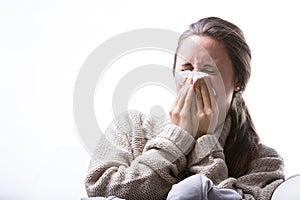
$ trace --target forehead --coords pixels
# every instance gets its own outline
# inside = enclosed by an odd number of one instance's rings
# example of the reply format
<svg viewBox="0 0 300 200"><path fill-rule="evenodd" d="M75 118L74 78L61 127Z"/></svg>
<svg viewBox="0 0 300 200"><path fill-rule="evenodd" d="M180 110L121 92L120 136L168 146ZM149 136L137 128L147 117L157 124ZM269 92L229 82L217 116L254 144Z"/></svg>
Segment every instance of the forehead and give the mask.
<svg viewBox="0 0 300 200"><path fill-rule="evenodd" d="M223 44L223 43L216 40L211 37L207 36L198 36L194 35L189 37L182 41L182 43L178 50L178 54L181 59L190 62L194 63L213 62L218 66L231 66L231 61L227 52L226 48Z"/></svg>

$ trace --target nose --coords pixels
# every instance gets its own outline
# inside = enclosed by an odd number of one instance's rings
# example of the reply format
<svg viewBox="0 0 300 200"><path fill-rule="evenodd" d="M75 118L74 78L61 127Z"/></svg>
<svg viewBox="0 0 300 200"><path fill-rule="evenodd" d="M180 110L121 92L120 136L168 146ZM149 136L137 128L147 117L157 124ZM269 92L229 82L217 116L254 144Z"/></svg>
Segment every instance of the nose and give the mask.
<svg viewBox="0 0 300 200"><path fill-rule="evenodd" d="M200 72L199 66L198 68L196 65L194 65L192 70L190 71L195 72Z"/></svg>
<svg viewBox="0 0 300 200"><path fill-rule="evenodd" d="M187 81L189 84L193 84L193 77L189 76L187 79Z"/></svg>

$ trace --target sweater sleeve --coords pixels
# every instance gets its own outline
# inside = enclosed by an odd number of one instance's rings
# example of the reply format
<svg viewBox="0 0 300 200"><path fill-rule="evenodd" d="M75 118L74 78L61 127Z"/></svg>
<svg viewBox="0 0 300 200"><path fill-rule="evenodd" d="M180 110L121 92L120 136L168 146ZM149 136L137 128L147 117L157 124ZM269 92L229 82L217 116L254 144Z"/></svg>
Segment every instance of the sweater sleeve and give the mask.
<svg viewBox="0 0 300 200"><path fill-rule="evenodd" d="M237 178L228 177L228 169L225 161L225 157L223 152L223 148L218 141L217 138L212 135L205 135L198 139L194 147L189 156L189 168L192 173L201 173L207 176L219 188L235 189L245 200L264 200L271 199L272 194L278 185L284 180L283 165L283 160L274 149L261 145L259 157L251 162L250 168L246 174Z"/></svg>
<svg viewBox="0 0 300 200"><path fill-rule="evenodd" d="M272 195L274 191L284 180L284 167L283 160L280 156L275 150L264 145L260 144L260 153L259 157L251 162L250 168L246 174L240 177L236 178L229 178L220 183L217 187L224 188L230 188L234 189L247 200L266 200L271 199Z"/></svg>
<svg viewBox="0 0 300 200"><path fill-rule="evenodd" d="M100 141L91 161L86 181L86 189L89 196L115 196L127 199L160 199L165 195L176 182L176 177L186 166L186 155L190 152L194 142L194 138L187 132L175 125L168 123L161 126L161 128L156 130L151 128L151 123L146 123L140 113L131 112L127 115L122 115L118 122L114 121L107 130L104 136ZM151 133L152 129L158 132L156 133Z"/></svg>

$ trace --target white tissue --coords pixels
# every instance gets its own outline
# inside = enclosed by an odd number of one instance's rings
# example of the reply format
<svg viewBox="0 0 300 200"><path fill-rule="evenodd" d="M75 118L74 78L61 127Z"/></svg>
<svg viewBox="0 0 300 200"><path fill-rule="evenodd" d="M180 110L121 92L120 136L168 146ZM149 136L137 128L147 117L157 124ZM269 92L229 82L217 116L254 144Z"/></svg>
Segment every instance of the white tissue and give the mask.
<svg viewBox="0 0 300 200"><path fill-rule="evenodd" d="M177 84L177 89L180 89L180 85L182 86L184 83L188 78L192 78L193 80L193 84L195 84L197 80L204 77L209 76L207 73L201 72L194 72L187 70L185 71L176 72L175 76L175 80ZM211 88L212 91L214 96L216 96L216 92L214 88Z"/></svg>
<svg viewBox="0 0 300 200"><path fill-rule="evenodd" d="M193 80L193 84L199 79L205 77L209 75L203 72L193 72L189 70L187 70L185 71L176 72L175 79L177 83L182 84L189 78L192 78Z"/></svg>

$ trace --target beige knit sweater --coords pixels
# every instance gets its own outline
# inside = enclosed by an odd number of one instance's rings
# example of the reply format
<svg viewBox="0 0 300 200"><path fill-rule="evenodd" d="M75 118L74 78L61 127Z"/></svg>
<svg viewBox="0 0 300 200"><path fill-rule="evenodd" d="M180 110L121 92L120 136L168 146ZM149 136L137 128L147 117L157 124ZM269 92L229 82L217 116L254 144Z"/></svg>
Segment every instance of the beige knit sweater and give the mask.
<svg viewBox="0 0 300 200"><path fill-rule="evenodd" d="M161 123L157 120L136 111L131 111L113 121L101 139L91 161L86 181L86 187L88 196L117 196L128 200L135 199L145 199L149 200L154 199L160 199L166 195L173 185L181 172L187 169L192 173L202 173L212 180L214 184L221 188L230 188L236 190L243 198L247 199L268 200L277 186L284 180L283 165L283 161L276 151L261 144L259 158L252 161L249 173L238 178L228 177L228 170L224 158L223 148L230 129L231 123L230 117L227 117L220 138L215 137L215 135L205 135L201 137L196 141L189 133L168 121Z"/></svg>

